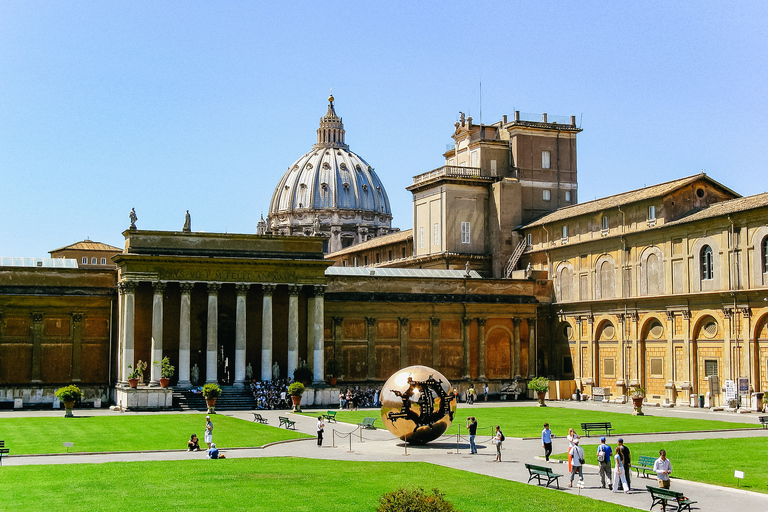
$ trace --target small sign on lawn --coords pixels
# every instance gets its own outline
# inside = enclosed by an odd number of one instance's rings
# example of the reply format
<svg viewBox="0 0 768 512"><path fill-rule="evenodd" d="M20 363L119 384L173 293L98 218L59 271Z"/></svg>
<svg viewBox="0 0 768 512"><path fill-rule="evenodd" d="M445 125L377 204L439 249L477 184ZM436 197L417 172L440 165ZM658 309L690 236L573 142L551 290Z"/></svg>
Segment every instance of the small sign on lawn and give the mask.
<svg viewBox="0 0 768 512"><path fill-rule="evenodd" d="M734 473L735 478L737 478L737 486L740 485L740 479L743 479L744 477L744 473L743 471L735 470Z"/></svg>

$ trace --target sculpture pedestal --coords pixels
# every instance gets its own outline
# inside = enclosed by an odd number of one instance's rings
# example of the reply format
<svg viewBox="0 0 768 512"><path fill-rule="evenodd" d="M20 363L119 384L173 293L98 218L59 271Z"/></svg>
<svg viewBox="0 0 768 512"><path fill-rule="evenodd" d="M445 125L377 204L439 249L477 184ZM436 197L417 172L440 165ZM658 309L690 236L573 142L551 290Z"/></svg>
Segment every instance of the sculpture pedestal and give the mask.
<svg viewBox="0 0 768 512"><path fill-rule="evenodd" d="M172 390L167 388L147 387L129 388L131 387L116 386L116 405L122 410L157 410L170 409L172 406Z"/></svg>

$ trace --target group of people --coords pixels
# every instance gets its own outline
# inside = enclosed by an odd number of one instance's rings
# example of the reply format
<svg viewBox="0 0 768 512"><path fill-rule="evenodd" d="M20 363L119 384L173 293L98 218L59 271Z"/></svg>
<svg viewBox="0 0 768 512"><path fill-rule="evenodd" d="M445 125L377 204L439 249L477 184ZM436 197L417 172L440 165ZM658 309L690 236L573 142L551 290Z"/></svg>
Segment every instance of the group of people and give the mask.
<svg viewBox="0 0 768 512"><path fill-rule="evenodd" d="M207 454L208 458L213 459L223 459L227 457L224 454L220 453L213 440L213 432L214 426L210 416L206 416L206 420L204 438L204 442L208 445ZM188 451L202 451L199 444L199 439L193 432L188 443Z"/></svg>
<svg viewBox="0 0 768 512"><path fill-rule="evenodd" d="M378 389L369 388L362 390L358 388L353 390L348 388L345 394L342 390L339 395L339 408L342 409L356 410L360 407L376 407L380 406L379 393Z"/></svg>
<svg viewBox="0 0 768 512"><path fill-rule="evenodd" d="M606 488L606 479L608 489L615 493L622 490L626 493L630 493L631 477L630 471L631 461L631 451L624 443L623 438L619 438L615 452L606 442L606 437L602 436L596 452L602 488ZM568 487L572 487L574 479L577 473L579 486L583 486L583 467L585 463L585 455L584 450L580 445L580 436L570 427L567 438L569 444L568 455L568 466L570 477ZM665 450L660 450L659 457L655 462L653 470L657 475L659 486L669 490L670 484L671 462L667 459ZM541 438L547 462L552 452L552 434L548 423L545 423ZM611 479L611 460L613 458L613 476Z"/></svg>
<svg viewBox="0 0 768 512"><path fill-rule="evenodd" d="M290 409L292 405L287 389L291 382L290 378L265 381L260 381L252 380L250 384L251 391L256 401L256 409L263 410Z"/></svg>
<svg viewBox="0 0 768 512"><path fill-rule="evenodd" d="M473 405L476 400L477 400L478 396L476 391L474 385L470 385L465 394L465 401L467 405ZM487 401L488 399L489 388L487 384L484 384L482 390L484 401ZM453 391L455 396L456 396L457 402L461 396L461 395L457 388L454 388Z"/></svg>

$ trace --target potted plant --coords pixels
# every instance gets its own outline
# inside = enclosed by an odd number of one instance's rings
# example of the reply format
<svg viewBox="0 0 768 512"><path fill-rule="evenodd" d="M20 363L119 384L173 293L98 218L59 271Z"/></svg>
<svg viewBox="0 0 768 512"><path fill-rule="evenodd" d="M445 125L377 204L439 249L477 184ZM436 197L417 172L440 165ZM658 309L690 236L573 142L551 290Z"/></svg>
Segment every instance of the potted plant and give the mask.
<svg viewBox="0 0 768 512"><path fill-rule="evenodd" d="M293 405L293 412L301 412L300 406L301 400L302 395L305 390L305 386L300 382L294 382L288 386L288 392L291 397Z"/></svg>
<svg viewBox="0 0 768 512"><path fill-rule="evenodd" d="M80 399L82 395L80 388L75 385L70 385L57 389L55 392L55 396L60 400L64 402L65 408L65 417L73 417L72 411L76 401Z"/></svg>
<svg viewBox="0 0 768 512"><path fill-rule="evenodd" d="M528 388L536 392L540 407L545 407L544 399L549 388L549 380L544 377L537 377L528 382Z"/></svg>
<svg viewBox="0 0 768 512"><path fill-rule="evenodd" d="M302 364L295 369L293 377L294 382L300 382L307 386L312 382L314 377L313 372L306 364Z"/></svg>
<svg viewBox="0 0 768 512"><path fill-rule="evenodd" d="M644 387L640 386L635 386L631 392L631 396L633 403L634 408L633 415L645 415L642 411L642 406L644 399L646 391Z"/></svg>
<svg viewBox="0 0 768 512"><path fill-rule="evenodd" d="M161 364L161 377L159 381L162 388L167 388L170 382L170 378L174 375L175 371L175 367L171 365L168 357L166 356L160 362L156 361L153 362L153 365Z"/></svg>
<svg viewBox="0 0 768 512"><path fill-rule="evenodd" d="M202 394L206 401L208 408L208 414L215 414L215 410L216 399L221 395L222 391L220 387L215 383L208 383L203 386L202 390Z"/></svg>
<svg viewBox="0 0 768 512"><path fill-rule="evenodd" d="M340 377L343 370L341 362L336 359L329 359L326 364L326 374L329 378L329 382L331 386L335 386L339 377Z"/></svg>

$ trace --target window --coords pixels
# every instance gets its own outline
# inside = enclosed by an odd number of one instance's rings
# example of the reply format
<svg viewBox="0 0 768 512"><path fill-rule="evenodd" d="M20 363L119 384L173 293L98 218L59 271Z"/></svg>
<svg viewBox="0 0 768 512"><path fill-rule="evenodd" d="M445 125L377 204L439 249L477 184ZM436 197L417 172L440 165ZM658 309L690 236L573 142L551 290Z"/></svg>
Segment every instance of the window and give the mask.
<svg viewBox="0 0 768 512"><path fill-rule="evenodd" d="M470 244L470 235L471 233L470 222L461 222L461 244Z"/></svg>
<svg viewBox="0 0 768 512"><path fill-rule="evenodd" d="M388 261L392 261L393 257L393 252L394 251L390 250L388 252Z"/></svg>
<svg viewBox="0 0 768 512"><path fill-rule="evenodd" d="M548 151L542 151L542 169L549 169L550 167L550 152Z"/></svg>
<svg viewBox="0 0 768 512"><path fill-rule="evenodd" d="M563 359L563 373L566 374L572 374L573 372L573 366L572 357L570 356L564 356Z"/></svg>
<svg viewBox="0 0 768 512"><path fill-rule="evenodd" d="M763 269L763 273L768 273L768 235L763 240L761 244L762 264Z"/></svg>
<svg viewBox="0 0 768 512"><path fill-rule="evenodd" d="M550 201L551 199L551 194L550 190L546 189L544 190L543 191L543 200L546 201Z"/></svg>
<svg viewBox="0 0 768 512"><path fill-rule="evenodd" d="M478 167L478 160L479 154L478 156L478 151L472 151L471 154L471 166L474 167Z"/></svg>
<svg viewBox="0 0 768 512"><path fill-rule="evenodd" d="M713 260L712 249L708 244L702 247L700 254L701 278L703 280L709 280L713 279Z"/></svg>
<svg viewBox="0 0 768 512"><path fill-rule="evenodd" d="M368 257L366 254L364 257L364 266L367 266L368 264Z"/></svg>
<svg viewBox="0 0 768 512"><path fill-rule="evenodd" d="M526 243L528 247L531 247L532 245L532 234L530 233L529 232L526 236Z"/></svg>
<svg viewBox="0 0 768 512"><path fill-rule="evenodd" d="M438 246L440 245L440 239L439 226L438 222L433 224L434 238L433 245Z"/></svg>
<svg viewBox="0 0 768 512"><path fill-rule="evenodd" d="M566 202L570 202L571 200L571 192L569 191L565 191L565 200Z"/></svg>
<svg viewBox="0 0 768 512"><path fill-rule="evenodd" d="M562 237L563 239L567 239L568 237L568 226L566 225L565 224L562 228Z"/></svg>
<svg viewBox="0 0 768 512"><path fill-rule="evenodd" d="M656 215L655 206L651 205L653 206L649 206L648 211L648 221L652 221L656 220Z"/></svg>
<svg viewBox="0 0 768 512"><path fill-rule="evenodd" d="M424 246L424 229L425 228L421 227L419 229L419 248L423 248Z"/></svg>
<svg viewBox="0 0 768 512"><path fill-rule="evenodd" d="M497 161L492 159L491 161L490 159L490 164L491 174L492 176L496 176L497 174Z"/></svg>
<svg viewBox="0 0 768 512"><path fill-rule="evenodd" d="M650 371L651 377L663 377L663 358L650 358Z"/></svg>
<svg viewBox="0 0 768 512"><path fill-rule="evenodd" d="M101 265L106 265L106 258L101 258Z"/></svg>
<svg viewBox="0 0 768 512"><path fill-rule="evenodd" d="M380 254L377 252L375 256L376 256L376 264L379 264L380 262Z"/></svg>
<svg viewBox="0 0 768 512"><path fill-rule="evenodd" d="M614 376L615 374L615 360L612 358L607 358L603 360L604 366L604 372L603 372L605 376Z"/></svg>
<svg viewBox="0 0 768 512"><path fill-rule="evenodd" d="M403 259L406 258L406 249L403 247L401 250L402 257Z"/></svg>
<svg viewBox="0 0 768 512"><path fill-rule="evenodd" d="M88 258L86 257L82 257L82 264L88 264Z"/></svg>
<svg viewBox="0 0 768 512"><path fill-rule="evenodd" d="M92 257L91 260L91 264L96 265L98 260L97 259L96 257Z"/></svg>
<svg viewBox="0 0 768 512"><path fill-rule="evenodd" d="M609 223L608 218L607 216L603 216L602 219L602 230L604 231L608 231L609 227Z"/></svg>
<svg viewBox="0 0 768 512"><path fill-rule="evenodd" d="M705 377L716 376L718 375L718 360L714 359L704 360L705 372Z"/></svg>

